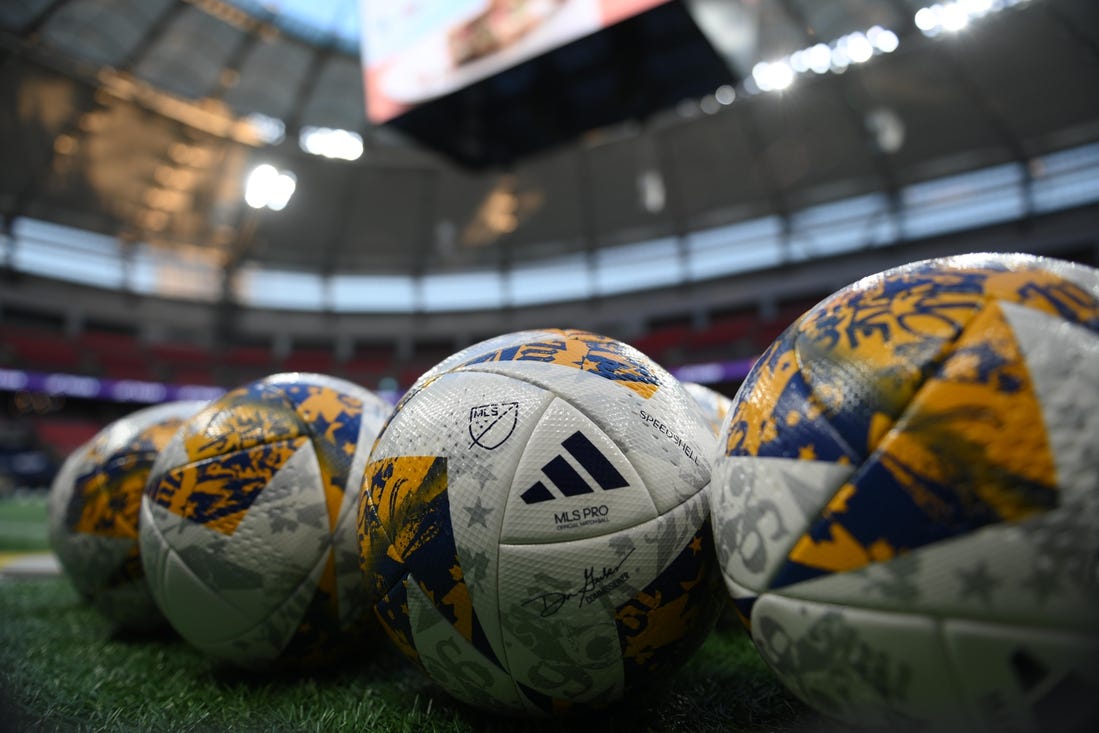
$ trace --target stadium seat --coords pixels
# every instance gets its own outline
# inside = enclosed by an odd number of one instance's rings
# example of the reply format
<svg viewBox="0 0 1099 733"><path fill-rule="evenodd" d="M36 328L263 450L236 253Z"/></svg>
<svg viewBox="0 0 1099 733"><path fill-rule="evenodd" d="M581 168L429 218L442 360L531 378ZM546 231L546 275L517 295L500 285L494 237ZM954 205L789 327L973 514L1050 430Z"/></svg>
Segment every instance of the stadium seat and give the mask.
<svg viewBox="0 0 1099 733"><path fill-rule="evenodd" d="M87 365L77 344L65 338L62 334L16 327L5 326L3 333L4 342L15 355L14 363L23 368L33 370L79 373L84 371Z"/></svg>
<svg viewBox="0 0 1099 733"><path fill-rule="evenodd" d="M155 367L151 356L135 336L127 334L88 330L79 336L77 342L80 349L94 360L100 374L106 378L130 380L157 381L161 376Z"/></svg>
<svg viewBox="0 0 1099 733"><path fill-rule="evenodd" d="M84 418L65 418L53 416L35 419L34 427L39 439L47 446L52 449L60 456L65 456L92 438L104 425L97 421Z"/></svg>
<svg viewBox="0 0 1099 733"><path fill-rule="evenodd" d="M328 349L298 349L290 353L282 363L281 369L285 371L292 371L311 372L331 375L334 371L334 357L332 351Z"/></svg>

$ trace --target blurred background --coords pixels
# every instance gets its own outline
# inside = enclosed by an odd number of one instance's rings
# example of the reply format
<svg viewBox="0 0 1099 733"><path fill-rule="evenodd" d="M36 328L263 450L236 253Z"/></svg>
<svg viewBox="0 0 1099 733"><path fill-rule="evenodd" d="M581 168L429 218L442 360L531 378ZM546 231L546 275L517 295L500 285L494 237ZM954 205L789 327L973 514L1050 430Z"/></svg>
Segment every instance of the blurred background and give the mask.
<svg viewBox="0 0 1099 733"><path fill-rule="evenodd" d="M679 376L732 396L756 356L807 307L859 277L916 259L972 251L1019 251L1099 264L1099 4L1089 0L683 0L363 0L232 2L220 0L4 0L0 19L0 495L47 486L61 459L108 422L143 404L205 397L280 370L334 373L394 398L425 370L460 347L527 327L582 327L632 343Z"/></svg>

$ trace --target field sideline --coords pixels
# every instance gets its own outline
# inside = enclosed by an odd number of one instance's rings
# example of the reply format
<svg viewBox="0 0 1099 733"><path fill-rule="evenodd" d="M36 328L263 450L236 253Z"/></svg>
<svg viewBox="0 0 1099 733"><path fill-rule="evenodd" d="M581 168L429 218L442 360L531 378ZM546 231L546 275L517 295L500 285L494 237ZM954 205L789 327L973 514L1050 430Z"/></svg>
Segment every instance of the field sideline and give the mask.
<svg viewBox="0 0 1099 733"><path fill-rule="evenodd" d="M48 541L46 525L46 495L45 490L31 493L22 493L12 497L0 498L0 553L26 551L39 551L48 549Z"/></svg>
<svg viewBox="0 0 1099 733"><path fill-rule="evenodd" d="M121 635L80 599L65 578L22 580L0 578L0 731L379 731L439 733L577 731L624 732L701 731L771 731L812 732L840 730L790 696L767 669L740 628L726 619L667 688L633 703L561 720L530 720L493 716L456 703L380 639L344 664L311 676L250 673L231 668L203 656L169 631L148 637ZM45 504L41 499L16 504L0 499L0 553L45 549ZM8 524L20 524L19 538L2 533Z"/></svg>

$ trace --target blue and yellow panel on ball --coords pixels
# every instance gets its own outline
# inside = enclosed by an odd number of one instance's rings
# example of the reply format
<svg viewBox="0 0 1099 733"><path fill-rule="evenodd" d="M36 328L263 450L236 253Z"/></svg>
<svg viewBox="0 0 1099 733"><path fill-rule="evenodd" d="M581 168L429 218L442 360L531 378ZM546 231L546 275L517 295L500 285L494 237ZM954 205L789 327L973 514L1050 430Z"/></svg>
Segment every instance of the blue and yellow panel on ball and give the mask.
<svg viewBox="0 0 1099 733"><path fill-rule="evenodd" d="M287 373L256 381L225 394L188 422L158 461L143 501L142 543L150 548L147 566L159 602L171 622L184 638L211 654L239 664L256 665L276 660L290 664L321 662L338 654L362 627L366 595L360 572L355 526L361 477L368 451L390 409L388 404L367 390L346 381L322 375Z"/></svg>
<svg viewBox="0 0 1099 733"><path fill-rule="evenodd" d="M424 375L401 402L380 435L365 473L360 521L363 564L375 599L374 612L395 645L452 695L477 706L514 712L547 713L602 706L658 683L698 647L721 607L718 576L712 558L705 491L715 435L691 397L667 372L627 345L587 332L549 329L505 335L458 353Z"/></svg>
<svg viewBox="0 0 1099 733"><path fill-rule="evenodd" d="M162 625L164 620L149 594L139 553L138 532L139 507L146 482L156 458L186 419L203 407L201 402L185 401L143 408L106 426L89 442L72 453L51 486L48 512L51 544L62 566L78 591L118 626L134 630L147 630Z"/></svg>
<svg viewBox="0 0 1099 733"><path fill-rule="evenodd" d="M1099 652L1099 592L1085 570L1099 551L1099 470L1093 445L1099 422L1099 275L1091 268L1026 255L990 254L921 261L861 280L819 303L788 328L756 365L735 400L715 469L712 497L716 544L728 587L763 654L795 692L819 708L858 723L909 719L936 725L980 725L1002 714L1025 729L1040 726L1042 704L1015 670L994 667L993 659L1044 670L1042 689L1053 690L1060 682L1099 691L1099 675L1084 671ZM891 690L882 679L854 679L821 655L820 643L828 635L840 634L879 659L877 668L910 682ZM977 648L987 651L984 662L971 656Z"/></svg>

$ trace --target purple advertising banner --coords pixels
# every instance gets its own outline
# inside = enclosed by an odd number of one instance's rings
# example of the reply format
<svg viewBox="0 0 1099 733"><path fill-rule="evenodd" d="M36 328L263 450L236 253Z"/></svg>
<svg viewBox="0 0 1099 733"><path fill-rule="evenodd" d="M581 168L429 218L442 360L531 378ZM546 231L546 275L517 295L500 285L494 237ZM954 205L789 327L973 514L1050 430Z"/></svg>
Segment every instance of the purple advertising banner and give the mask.
<svg viewBox="0 0 1099 733"><path fill-rule="evenodd" d="M221 395L226 391L219 387L200 385L181 385L133 380L116 380L61 373L45 373L6 369L0 369L0 390L11 391L23 391L77 398L150 404L181 400L211 400Z"/></svg>
<svg viewBox="0 0 1099 733"><path fill-rule="evenodd" d="M683 382L695 382L703 385L742 380L746 377L756 360L755 358L694 364L668 369L679 380Z"/></svg>
<svg viewBox="0 0 1099 733"><path fill-rule="evenodd" d="M220 387L204 385L170 384L133 380L119 380L61 373L47 373L0 368L0 391L27 392L85 399L93 399L127 403L152 404L181 400L213 400L227 391ZM707 384L743 380L754 363L754 359L737 360L686 365L668 370L680 381ZM400 394L377 390L378 394L394 402Z"/></svg>

